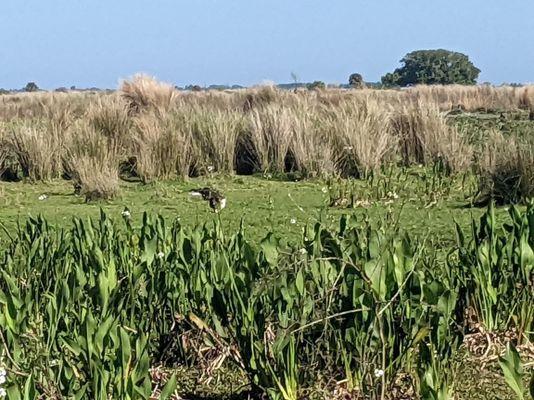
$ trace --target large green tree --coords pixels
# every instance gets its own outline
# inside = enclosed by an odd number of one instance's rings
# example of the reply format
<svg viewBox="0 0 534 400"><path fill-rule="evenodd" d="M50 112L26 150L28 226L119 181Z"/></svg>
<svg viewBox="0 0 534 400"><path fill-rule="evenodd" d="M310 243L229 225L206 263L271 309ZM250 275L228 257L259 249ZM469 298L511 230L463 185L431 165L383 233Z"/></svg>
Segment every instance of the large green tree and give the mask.
<svg viewBox="0 0 534 400"><path fill-rule="evenodd" d="M389 73L382 77L382 83L387 86L404 86L412 84L464 84L468 85L475 84L480 72L478 68L474 66L467 55L461 53L440 49L436 50L419 50L407 54L401 61L404 65L396 69L393 73Z"/></svg>

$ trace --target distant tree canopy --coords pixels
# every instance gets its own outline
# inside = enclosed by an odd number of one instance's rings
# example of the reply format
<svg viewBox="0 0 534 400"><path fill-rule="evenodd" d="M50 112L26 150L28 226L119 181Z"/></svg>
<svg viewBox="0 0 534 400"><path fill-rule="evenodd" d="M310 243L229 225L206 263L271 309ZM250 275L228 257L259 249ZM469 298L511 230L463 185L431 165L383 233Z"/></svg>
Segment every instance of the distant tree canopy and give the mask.
<svg viewBox="0 0 534 400"><path fill-rule="evenodd" d="M313 82L308 84L307 86L308 90L321 90L326 88L326 86L324 82L320 81L315 81Z"/></svg>
<svg viewBox="0 0 534 400"><path fill-rule="evenodd" d="M34 92L39 90L39 88L35 82L31 82L27 83L23 90L27 92Z"/></svg>
<svg viewBox="0 0 534 400"><path fill-rule="evenodd" d="M473 65L466 54L441 49L437 50L420 50L409 53L400 61L405 65L396 69L393 73L389 73L382 77L382 83L386 86L403 86L415 84L461 84L470 85L475 84L480 72L480 70Z"/></svg>
<svg viewBox="0 0 534 400"><path fill-rule="evenodd" d="M358 73L354 73L349 76L349 85L353 88L360 88L364 87L364 83L362 75Z"/></svg>

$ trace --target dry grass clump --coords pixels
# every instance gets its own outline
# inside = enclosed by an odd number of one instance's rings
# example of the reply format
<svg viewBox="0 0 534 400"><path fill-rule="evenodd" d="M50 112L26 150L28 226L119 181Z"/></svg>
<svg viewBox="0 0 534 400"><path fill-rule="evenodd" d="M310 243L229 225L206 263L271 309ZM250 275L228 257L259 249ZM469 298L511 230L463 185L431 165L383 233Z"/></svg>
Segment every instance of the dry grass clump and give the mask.
<svg viewBox="0 0 534 400"><path fill-rule="evenodd" d="M242 108L245 112L268 105L274 103L279 103L282 101L284 94L280 89L278 89L273 85L261 85L246 91L244 99Z"/></svg>
<svg viewBox="0 0 534 400"><path fill-rule="evenodd" d="M279 104L269 104L261 107L252 109L248 115L249 127L249 135L245 145L248 152L251 156L255 171L282 173L286 171L286 159L292 140L293 126L292 124L293 118L291 110Z"/></svg>
<svg viewBox="0 0 534 400"><path fill-rule="evenodd" d="M171 112L162 116L151 113L144 114L136 118L133 133L133 145L132 154L135 159L135 171L143 182L147 183L159 179L167 179L177 176L183 178L188 177L193 161L193 146L192 135L189 128L189 116L183 113Z"/></svg>
<svg viewBox="0 0 534 400"><path fill-rule="evenodd" d="M64 167L72 178L76 193L84 196L86 201L92 201L102 199L112 199L119 193L119 170L120 150L114 142L100 133L84 120L72 127L69 133L69 141L66 146L64 158Z"/></svg>
<svg viewBox="0 0 534 400"><path fill-rule="evenodd" d="M523 109L529 110L530 114L529 113L530 120L534 120L534 84L517 90L519 101L519 107Z"/></svg>
<svg viewBox="0 0 534 400"><path fill-rule="evenodd" d="M492 199L498 204L514 204L524 202L534 197L534 142L522 140L512 137L504 137L499 131L493 131L488 142L485 146L479 165L479 196L478 203L485 204Z"/></svg>
<svg viewBox="0 0 534 400"><path fill-rule="evenodd" d="M318 111L311 105L305 102L293 111L292 131L290 147L294 169L298 171L305 177L314 177L334 174L336 170L334 160L334 155L332 141L328 138L327 131L323 129Z"/></svg>
<svg viewBox="0 0 534 400"><path fill-rule="evenodd" d="M389 108L370 98L359 101L347 101L334 108L329 109L326 116L325 125L328 135L335 143L336 164L339 172L346 176L364 176L380 167L385 161L391 158L397 145L397 138L391 134L390 123L390 113Z"/></svg>
<svg viewBox="0 0 534 400"><path fill-rule="evenodd" d="M160 112L164 112L170 109L178 93L171 84L160 82L154 78L147 75L139 74L134 76L131 80L126 80L121 83L119 90L121 94L128 103L131 112L136 113L148 109L156 110Z"/></svg>
<svg viewBox="0 0 534 400"><path fill-rule="evenodd" d="M465 171L471 165L473 152L471 147L461 136L456 128L449 125L436 104L419 101L396 110L392 118L392 130L399 140L399 151L404 164L422 164L429 165L442 161L451 172Z"/></svg>
<svg viewBox="0 0 534 400"><path fill-rule="evenodd" d="M24 176L33 181L44 180L48 180L60 177L62 172L62 164L61 160L62 148L64 137L62 132L54 128L48 123L41 121L37 123L25 122L11 125L5 141L5 148L13 151Z"/></svg>
<svg viewBox="0 0 534 400"><path fill-rule="evenodd" d="M190 111L191 119L191 130L198 156L197 167L201 172L216 172L233 174L236 162L236 151L238 139L242 134L245 126L245 120L243 114L232 111L227 111L211 110L203 108L196 108Z"/></svg>
<svg viewBox="0 0 534 400"><path fill-rule="evenodd" d="M119 96L115 95L99 97L95 102L90 103L84 116L94 128L104 136L120 144L126 144L130 139L130 131L132 128L133 122L132 118L128 115L128 106Z"/></svg>
<svg viewBox="0 0 534 400"><path fill-rule="evenodd" d="M471 86L457 85L419 85L404 91L408 97L412 97L415 101L419 101L437 104L440 110L445 111L459 108L465 111L471 112L484 111L509 111L516 110L519 106L519 100L517 94L517 88L507 86L497 87L486 85Z"/></svg>

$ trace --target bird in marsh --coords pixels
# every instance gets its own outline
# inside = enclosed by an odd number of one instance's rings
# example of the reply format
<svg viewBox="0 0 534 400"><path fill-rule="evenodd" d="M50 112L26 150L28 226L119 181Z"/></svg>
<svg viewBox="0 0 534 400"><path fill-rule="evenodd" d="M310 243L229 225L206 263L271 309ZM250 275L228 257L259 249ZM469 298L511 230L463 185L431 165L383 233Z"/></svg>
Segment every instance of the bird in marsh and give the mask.
<svg viewBox="0 0 534 400"><path fill-rule="evenodd" d="M223 194L216 190L211 188L205 187L205 188L190 190L190 195L198 197L202 197L203 200L208 201L210 208L214 210L216 213L225 208L226 204L226 199Z"/></svg>

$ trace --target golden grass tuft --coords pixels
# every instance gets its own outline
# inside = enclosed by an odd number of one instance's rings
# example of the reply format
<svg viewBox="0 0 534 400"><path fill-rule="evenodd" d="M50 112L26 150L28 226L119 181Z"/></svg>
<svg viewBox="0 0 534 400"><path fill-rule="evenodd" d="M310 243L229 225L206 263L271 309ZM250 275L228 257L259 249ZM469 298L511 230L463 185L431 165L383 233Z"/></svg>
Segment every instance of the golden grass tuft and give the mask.
<svg viewBox="0 0 534 400"><path fill-rule="evenodd" d="M162 113L170 109L177 95L175 88L170 84L157 81L155 78L142 74L138 74L129 80L124 80L121 84L119 90L124 99L128 102L130 111L136 113L148 109L155 110Z"/></svg>
<svg viewBox="0 0 534 400"><path fill-rule="evenodd" d="M183 113L173 112L160 116L153 113L148 113L136 118L133 136L133 149L132 153L135 160L135 169L142 181L146 183L159 179L167 179L177 177L184 178L188 177L192 165L193 155L193 146L192 135L188 126L189 116Z"/></svg>
<svg viewBox="0 0 534 400"><path fill-rule="evenodd" d="M532 140L522 140L512 137L504 137L500 131L492 131L489 140L485 145L479 165L479 192L481 197L478 201L486 204L491 198L498 204L512 204L524 202L534 197L534 144Z"/></svg>
<svg viewBox="0 0 534 400"><path fill-rule="evenodd" d="M69 136L63 161L65 169L71 177L77 193L85 197L85 201L92 201L101 199L106 200L114 198L119 193L119 170L120 150L112 139L104 136L86 121L82 121L71 128L69 132Z"/></svg>

